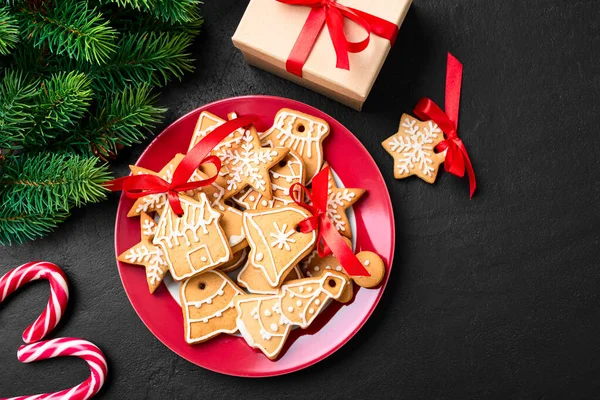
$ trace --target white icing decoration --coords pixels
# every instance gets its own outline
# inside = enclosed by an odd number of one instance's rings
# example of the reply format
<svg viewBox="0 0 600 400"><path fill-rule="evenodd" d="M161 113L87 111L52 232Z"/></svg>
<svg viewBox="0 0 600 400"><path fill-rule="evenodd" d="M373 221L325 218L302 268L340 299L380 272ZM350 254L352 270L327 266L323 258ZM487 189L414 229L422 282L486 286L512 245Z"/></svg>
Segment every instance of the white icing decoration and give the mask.
<svg viewBox="0 0 600 400"><path fill-rule="evenodd" d="M256 261L260 261L259 262L263 260L264 256L263 254L259 252L260 253L256 253L255 258Z"/></svg>
<svg viewBox="0 0 600 400"><path fill-rule="evenodd" d="M272 314L269 310L265 310L264 313L264 314L266 317L270 317Z"/></svg>
<svg viewBox="0 0 600 400"><path fill-rule="evenodd" d="M307 291L309 292L312 292L313 288L312 290L312 287L308 286L310 287L307 287Z"/></svg>
<svg viewBox="0 0 600 400"><path fill-rule="evenodd" d="M319 266L315 266L314 269L315 271L319 271L320 269L320 267Z"/></svg>
<svg viewBox="0 0 600 400"><path fill-rule="evenodd" d="M315 302L316 305L319 305L320 304L320 300L318 299L316 299Z"/></svg>
<svg viewBox="0 0 600 400"><path fill-rule="evenodd" d="M268 204L267 200L264 200L264 198L261 202L261 203L263 206L267 206Z"/></svg>
<svg viewBox="0 0 600 400"><path fill-rule="evenodd" d="M304 289L303 285L302 287L301 285L298 289L299 292L302 293L303 293Z"/></svg>
<svg viewBox="0 0 600 400"><path fill-rule="evenodd" d="M309 311L310 314L314 314L314 309L312 308L310 308Z"/></svg>
<svg viewBox="0 0 600 400"><path fill-rule="evenodd" d="M327 270L331 270L331 266L326 266L325 269Z"/></svg>
<svg viewBox="0 0 600 400"><path fill-rule="evenodd" d="M274 323L273 322L270 326L271 330L276 332L278 329L278 325Z"/></svg>
<svg viewBox="0 0 600 400"><path fill-rule="evenodd" d="M291 247L288 243L295 243L296 240L289 237L293 235L297 232L293 228L286 232L287 226L288 225L284 223L280 229L276 221L274 221L273 224L275 231L270 233L270 237L275 238L271 243L271 247L276 247L280 250L284 248L288 251L291 251Z"/></svg>
<svg viewBox="0 0 600 400"><path fill-rule="evenodd" d="M429 126L420 131L417 120L407 117L402 122L401 126L408 136L398 135L394 135L388 143L392 152L401 154L402 158L396 158L395 162L395 166L400 174L409 174L411 168L418 168L425 176L432 176L434 171L432 156L434 153L433 139L437 138L441 131L437 125L429 120Z"/></svg>
<svg viewBox="0 0 600 400"><path fill-rule="evenodd" d="M336 266L335 270L338 271L342 271L343 268L340 266Z"/></svg>
<svg viewBox="0 0 600 400"><path fill-rule="evenodd" d="M303 304L301 300L297 300L296 302L296 306L300 307Z"/></svg>
<svg viewBox="0 0 600 400"><path fill-rule="evenodd" d="M289 306L288 309L289 312L293 312L294 308L291 306Z"/></svg>
<svg viewBox="0 0 600 400"><path fill-rule="evenodd" d="M365 260L363 264L366 266L369 266L370 264L370 260L366 259L368 260Z"/></svg>

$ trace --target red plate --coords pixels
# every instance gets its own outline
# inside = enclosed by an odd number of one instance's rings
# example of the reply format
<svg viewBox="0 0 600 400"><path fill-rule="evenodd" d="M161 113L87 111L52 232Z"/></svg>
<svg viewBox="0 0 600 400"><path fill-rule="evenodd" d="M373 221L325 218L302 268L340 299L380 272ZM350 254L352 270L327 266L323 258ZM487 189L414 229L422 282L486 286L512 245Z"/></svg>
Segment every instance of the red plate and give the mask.
<svg viewBox="0 0 600 400"><path fill-rule="evenodd" d="M322 118L331 125L331 133L324 143L325 158L347 187L365 188L367 192L355 207L357 251L368 250L378 253L383 259L387 267L386 279L378 289L358 289L354 301L344 305L334 302L324 310L308 329L293 329L279 358L273 362L259 351L249 347L241 337L222 335L202 344L190 345L184 341L182 311L163 284L151 296L148 291L144 268L118 262L118 268L124 288L134 308L149 330L171 350L193 363L213 371L230 375L249 377L265 377L290 373L312 365L330 355L351 339L367 320L379 301L386 286L393 258L395 238L394 221L390 198L384 181L372 157L351 132L330 116L310 106L288 99L266 96L245 96L218 101L192 111L169 126L143 152L136 165L158 171L177 153L186 153L199 114L205 109L225 119L232 110L241 115L253 114L260 117L256 127L261 131L271 126L276 112L282 108L290 108ZM140 237L139 219L125 216L134 201L122 195L117 212L115 232L115 253L120 254L138 242Z"/></svg>

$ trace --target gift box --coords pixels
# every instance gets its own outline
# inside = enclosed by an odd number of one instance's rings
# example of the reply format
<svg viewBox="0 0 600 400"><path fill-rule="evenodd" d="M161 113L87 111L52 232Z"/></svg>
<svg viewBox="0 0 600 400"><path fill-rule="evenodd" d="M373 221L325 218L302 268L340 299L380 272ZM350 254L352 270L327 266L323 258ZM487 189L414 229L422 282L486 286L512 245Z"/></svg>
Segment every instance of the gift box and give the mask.
<svg viewBox="0 0 600 400"><path fill-rule="evenodd" d="M396 36L398 28L404 19L412 0L341 0L337 2L333 0L251 0L232 39L235 46L241 50L248 63L323 94L360 111L376 79ZM368 44L364 39L368 37Z"/></svg>

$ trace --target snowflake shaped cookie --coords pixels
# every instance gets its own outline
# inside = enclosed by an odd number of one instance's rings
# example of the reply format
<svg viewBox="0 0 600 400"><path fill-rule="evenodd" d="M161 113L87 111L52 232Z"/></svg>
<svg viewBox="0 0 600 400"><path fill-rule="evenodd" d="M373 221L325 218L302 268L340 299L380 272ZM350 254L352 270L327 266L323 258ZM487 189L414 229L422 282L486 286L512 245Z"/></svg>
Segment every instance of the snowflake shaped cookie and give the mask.
<svg viewBox="0 0 600 400"><path fill-rule="evenodd" d="M387 152L394 158L394 175L396 179L402 179L412 175L416 175L428 183L432 183L435 181L440 165L445 160L445 153L437 153L433 150L437 144L444 140L444 135L437 125L432 121L427 121L423 122L403 113L398 132L384 141L382 145Z"/></svg>
<svg viewBox="0 0 600 400"><path fill-rule="evenodd" d="M331 169L329 169L328 184L328 191L327 214L330 219L339 233L346 237L351 238L352 236L349 222L346 214L346 210L359 200L361 196L365 193L365 189L355 188L339 188L334 179Z"/></svg>
<svg viewBox="0 0 600 400"><path fill-rule="evenodd" d="M168 202L168 197L166 193L159 193L155 194L151 194L137 199L129 211L127 216L130 217L138 216L143 212L147 213L156 212L160 214ZM131 164L130 168L132 175L154 175L160 177L168 182L171 182L175 170L184 157L184 154L176 154L174 158L168 163L158 172L137 166ZM201 175L196 170L189 180L191 182L203 179ZM192 195L192 190L186 193Z"/></svg>
<svg viewBox="0 0 600 400"><path fill-rule="evenodd" d="M228 198L239 192L249 185L268 200L272 199L272 189L268 171L286 156L289 151L289 148L277 147L272 148L268 147L263 148L255 128L251 127L250 129L245 130L238 144L234 144L230 147L224 147L215 153L221 159L223 166L222 170L219 174L225 178L225 184L218 183L225 188L224 198Z"/></svg>
<svg viewBox="0 0 600 400"><path fill-rule="evenodd" d="M165 275L169 268L162 249L152 243L156 230L156 222L147 214L142 212L140 217L141 241L137 244L119 255L118 260L126 263L145 266L148 286L151 294L156 290L161 283Z"/></svg>

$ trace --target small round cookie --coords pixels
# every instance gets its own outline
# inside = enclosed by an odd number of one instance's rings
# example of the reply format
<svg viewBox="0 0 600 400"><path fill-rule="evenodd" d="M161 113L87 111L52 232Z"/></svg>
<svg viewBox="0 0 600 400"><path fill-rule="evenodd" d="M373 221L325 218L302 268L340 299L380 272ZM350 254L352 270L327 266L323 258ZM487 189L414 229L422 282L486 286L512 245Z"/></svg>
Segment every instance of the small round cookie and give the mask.
<svg viewBox="0 0 600 400"><path fill-rule="evenodd" d="M385 274L385 266L382 259L375 253L368 251L363 251L356 254L357 257L371 275L362 277L358 276L353 276L352 278L357 285L366 288L373 288L380 284Z"/></svg>

